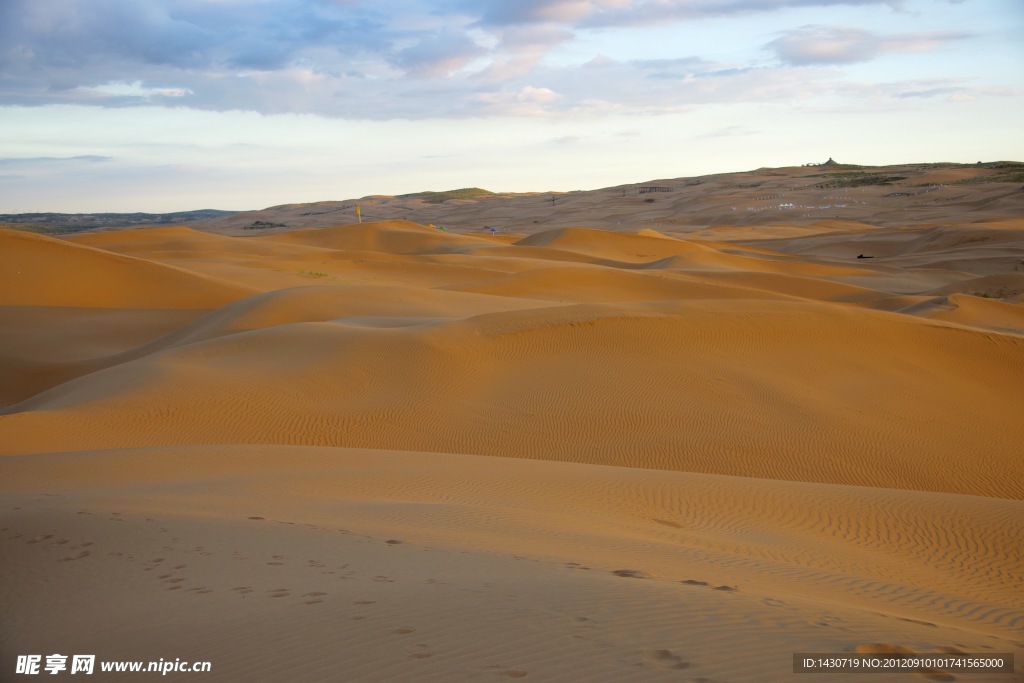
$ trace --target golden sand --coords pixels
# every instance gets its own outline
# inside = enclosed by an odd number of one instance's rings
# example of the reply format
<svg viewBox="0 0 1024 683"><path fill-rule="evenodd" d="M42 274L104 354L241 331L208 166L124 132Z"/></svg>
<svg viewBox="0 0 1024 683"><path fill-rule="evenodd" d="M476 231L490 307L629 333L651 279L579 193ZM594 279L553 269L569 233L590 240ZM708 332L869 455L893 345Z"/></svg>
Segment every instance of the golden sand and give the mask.
<svg viewBox="0 0 1024 683"><path fill-rule="evenodd" d="M11 674L17 654L96 653L102 660L184 658L212 661L212 673L173 676L221 681L532 680L599 681L854 681L864 674L791 674L793 652L1013 652L1024 664L1024 267L1024 221L1007 220L895 229L856 224L623 231L567 226L493 239L392 221L234 237L178 228L107 232L56 239L0 230L0 543L0 678ZM931 680L1008 681L1015 675L939 672ZM891 674L883 680L929 680L918 674Z"/></svg>

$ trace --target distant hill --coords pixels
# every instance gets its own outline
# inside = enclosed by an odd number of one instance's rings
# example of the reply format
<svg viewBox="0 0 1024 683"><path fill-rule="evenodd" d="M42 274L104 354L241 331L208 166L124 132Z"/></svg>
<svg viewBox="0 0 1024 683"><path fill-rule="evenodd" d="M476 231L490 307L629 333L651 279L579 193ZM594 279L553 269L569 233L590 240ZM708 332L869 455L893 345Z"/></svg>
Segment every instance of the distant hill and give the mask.
<svg viewBox="0 0 1024 683"><path fill-rule="evenodd" d="M0 214L0 227L49 234L67 234L101 228L160 226L173 225L220 218L230 215L236 212L209 209L160 214L142 213L101 213L79 214L46 213Z"/></svg>
<svg viewBox="0 0 1024 683"><path fill-rule="evenodd" d="M971 220L1024 215L1024 162L1004 161L973 164L925 163L875 167L833 161L829 163L647 181L593 190L566 192L498 193L478 188L420 192L396 196L378 195L356 199L285 205L196 222L192 227L226 234L247 235L357 223L356 205L360 206L362 221L410 220L424 225L433 224L461 232L506 232L524 234L555 228L579 226L632 231L645 228L686 231L726 225L809 225L825 221L840 221L880 226L911 226L947 221L953 216L971 216Z"/></svg>
<svg viewBox="0 0 1024 683"><path fill-rule="evenodd" d="M593 190L566 192L497 193L476 187L300 204L285 204L255 211L238 212L207 210L157 214L140 213L58 214L51 213L0 215L0 226L53 234L112 228L189 224L192 228L225 234L253 235L358 222L356 207L360 207L362 221L406 220L463 232L487 231L530 233L558 227L585 226L613 230L633 230L645 228L687 230L728 225L807 225L825 221L847 221L879 226L907 226L941 222L953 215L971 215L973 220L1024 215L1024 162L1002 161L972 164L924 163L874 167L833 161L827 163L647 181Z"/></svg>

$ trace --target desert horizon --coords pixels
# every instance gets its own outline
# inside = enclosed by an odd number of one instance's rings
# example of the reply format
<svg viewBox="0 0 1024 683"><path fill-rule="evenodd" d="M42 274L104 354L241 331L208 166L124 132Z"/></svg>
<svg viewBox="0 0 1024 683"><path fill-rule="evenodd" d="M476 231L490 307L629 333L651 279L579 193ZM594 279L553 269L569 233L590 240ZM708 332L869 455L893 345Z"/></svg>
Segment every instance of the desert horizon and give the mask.
<svg viewBox="0 0 1024 683"><path fill-rule="evenodd" d="M794 673L794 655L1014 655L1017 673L966 671L953 663L874 675L885 681L1021 681L1024 644L1024 190L1017 161L983 165L907 164L896 167L796 167L647 182L568 194L433 193L284 206L201 218L178 225L0 229L0 679L23 680L24 656L75 655L95 655L97 680L136 680L140 673L100 671L100 662L209 662L208 672L171 669L166 680L257 681L683 681L706 683L863 681L861 670Z"/></svg>
<svg viewBox="0 0 1024 683"><path fill-rule="evenodd" d="M637 230L654 226L681 229L743 225L798 226L832 220L886 227L902 227L933 222L952 212L970 211L976 220L1013 214L1021 202L1016 192L1024 181L1024 162L1007 160L970 163L934 162L879 165L840 162L830 159L788 167L762 167L751 170L642 181L587 190L506 192L473 187L438 191L426 190L405 194L373 194L357 198L281 204L260 209L232 210L209 208L162 213L0 213L0 227L58 236L97 230L182 226L233 236L268 234L295 229L326 227L351 222L401 219L466 232L513 232L522 234L558 227L592 227L619 230Z"/></svg>

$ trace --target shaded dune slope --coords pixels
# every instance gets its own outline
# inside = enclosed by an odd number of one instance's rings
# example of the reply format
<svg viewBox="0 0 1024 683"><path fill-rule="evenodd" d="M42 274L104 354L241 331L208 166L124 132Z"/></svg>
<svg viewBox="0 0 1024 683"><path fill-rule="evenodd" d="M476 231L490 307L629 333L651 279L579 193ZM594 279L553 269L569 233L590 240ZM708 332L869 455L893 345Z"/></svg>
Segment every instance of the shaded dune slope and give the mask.
<svg viewBox="0 0 1024 683"><path fill-rule="evenodd" d="M57 384L119 362L123 353L172 331L208 311L253 294L254 289L166 264L28 233L0 230L0 404L9 405Z"/></svg>

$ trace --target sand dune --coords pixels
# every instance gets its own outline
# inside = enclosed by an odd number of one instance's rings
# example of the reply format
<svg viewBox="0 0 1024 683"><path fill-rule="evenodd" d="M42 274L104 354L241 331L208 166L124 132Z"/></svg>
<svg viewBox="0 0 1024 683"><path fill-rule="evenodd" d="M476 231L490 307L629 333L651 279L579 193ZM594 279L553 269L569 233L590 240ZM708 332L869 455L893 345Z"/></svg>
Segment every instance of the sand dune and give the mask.
<svg viewBox="0 0 1024 683"><path fill-rule="evenodd" d="M139 344L172 331L204 312L252 294L253 290L226 281L144 259L134 258L33 234L0 230L0 250L4 265L0 270L0 402L7 406L53 386L117 362L118 354L136 348Z"/></svg>
<svg viewBox="0 0 1024 683"><path fill-rule="evenodd" d="M749 224L683 229L651 223L641 233L535 223L530 208L518 235L465 235L398 220L234 237L178 228L80 234L67 241L0 230L0 455L0 666L7 676L20 653L82 652L108 660L186 657L213 662L210 681L360 680L853 681L864 675L792 674L792 652L974 652L1023 654L1024 420L1024 224L979 210L946 222L891 229L843 219L764 228ZM886 675L883 680L1021 680L1018 675L946 671ZM934 183L955 182L958 171L932 169ZM118 619L96 621L100 606Z"/></svg>
<svg viewBox="0 0 1024 683"><path fill-rule="evenodd" d="M472 680L522 676L598 680L782 680L788 678L793 643L812 651L849 651L881 642L933 653L943 647L984 652L1018 649L1024 602L1010 583L1019 573L1018 502L986 498L454 455L298 447L232 447L121 451L8 460L4 467L11 501L26 504L47 490L48 516L9 515L19 533L6 541L18 579L31 570L46 597L12 596L18 650L40 649L56 637L74 648L95 647L96 638L38 617L47 607L86 619L71 577L100 562L107 568L89 592L115 595L118 612L137 613L125 592L144 594L166 616L141 633L111 624L97 627L101 641L117 641L116 657L148 658L154 637L173 642L192 658L213 660L216 681L239 675L256 679L321 680L337 670L358 679L438 679L453 675ZM283 666L280 634L296 634Z"/></svg>
<svg viewBox="0 0 1024 683"><path fill-rule="evenodd" d="M950 296L936 297L941 303L928 310L922 310L916 314L935 320L941 320L980 329L987 329L1000 332L1024 335L1024 308L1019 303L1013 304L981 297L959 294L954 294Z"/></svg>
<svg viewBox="0 0 1024 683"><path fill-rule="evenodd" d="M406 221L388 221L353 225L339 226L331 228L298 230L270 235L261 239L288 244L296 244L351 251L370 251L394 254L409 254L442 253L459 245L479 245L488 243L479 238L448 233Z"/></svg>
<svg viewBox="0 0 1024 683"><path fill-rule="evenodd" d="M43 236L0 229L0 240L5 266L0 272L0 305L27 306L69 306L87 308L213 308L240 298L252 291L232 284L147 260L132 258Z"/></svg>
<svg viewBox="0 0 1024 683"><path fill-rule="evenodd" d="M327 322L296 322L184 344L74 380L12 407L4 425L6 454L167 444L264 443L351 446L527 457L641 467L1016 497L1024 495L1019 447L1024 431L1015 417L1021 406L1006 393L1024 384L1024 338L991 339L983 333L935 326L912 318L856 309L833 311L820 304L718 301L710 313L706 304L585 305L484 314L455 322L356 316ZM942 390L951 384L959 388L955 397ZM1007 400L992 403L993 392ZM884 471L871 465L885 459Z"/></svg>
<svg viewBox="0 0 1024 683"><path fill-rule="evenodd" d="M739 299L778 298L766 292L759 292L751 288L737 287L685 277L659 276L627 270L578 265L570 267L562 265L535 268L465 285L454 285L449 288L498 296L569 302L645 301L735 298Z"/></svg>
<svg viewBox="0 0 1024 683"><path fill-rule="evenodd" d="M645 262L682 254L705 251L703 247L678 240L668 240L663 237L652 237L648 234L630 234L611 232L586 228L566 228L542 232L521 239L515 244L527 246L541 246L573 252L608 260L631 262Z"/></svg>
<svg viewBox="0 0 1024 683"><path fill-rule="evenodd" d="M136 350L151 341L166 336L202 315L202 311L187 309L155 310L127 308L90 308L39 306L1 306L0 311L0 405L11 405L74 378L123 361L136 355Z"/></svg>

